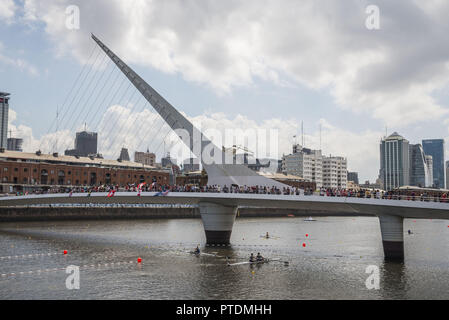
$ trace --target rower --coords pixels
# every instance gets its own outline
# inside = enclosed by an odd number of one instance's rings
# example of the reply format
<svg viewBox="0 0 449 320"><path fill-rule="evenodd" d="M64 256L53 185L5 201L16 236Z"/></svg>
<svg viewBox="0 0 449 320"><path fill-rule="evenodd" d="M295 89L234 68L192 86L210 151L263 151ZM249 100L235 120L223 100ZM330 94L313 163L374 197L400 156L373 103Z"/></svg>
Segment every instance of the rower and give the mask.
<svg viewBox="0 0 449 320"><path fill-rule="evenodd" d="M200 254L200 251L199 246L197 246L194 252L196 254Z"/></svg>
<svg viewBox="0 0 449 320"><path fill-rule="evenodd" d="M269 233L267 232L265 237L268 239L269 237Z"/></svg>
<svg viewBox="0 0 449 320"><path fill-rule="evenodd" d="M255 258L253 253L251 253L249 260L249 262L255 262Z"/></svg>
<svg viewBox="0 0 449 320"><path fill-rule="evenodd" d="M258 261L263 261L264 260L263 255L262 257L260 253L258 253L256 259Z"/></svg>

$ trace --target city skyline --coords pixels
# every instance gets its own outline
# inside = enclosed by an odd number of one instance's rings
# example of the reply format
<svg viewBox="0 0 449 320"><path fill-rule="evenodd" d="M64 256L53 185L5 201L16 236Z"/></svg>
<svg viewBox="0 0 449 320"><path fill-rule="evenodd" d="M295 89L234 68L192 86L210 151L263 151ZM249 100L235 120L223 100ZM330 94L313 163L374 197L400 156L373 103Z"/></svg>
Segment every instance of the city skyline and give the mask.
<svg viewBox="0 0 449 320"><path fill-rule="evenodd" d="M72 132L60 130L45 136L72 83L91 53L90 31L97 33L173 103L193 121L201 121L207 127L230 128L252 127L257 128L278 128L280 133L280 153L289 154L294 135L299 135L304 120L306 147L318 149L321 142L323 153L344 155L348 160L348 170L358 172L361 181L375 181L379 168L378 143L387 132L398 131L413 143L432 138L447 138L447 112L448 98L444 90L448 80L446 69L434 68L432 57L421 60L410 56L397 44L384 36L386 31L407 38L414 35L415 52L427 52L426 46L444 54L439 33L432 37L424 37L407 28L409 16L414 16L423 28L433 30L430 21L438 20L446 23L441 13L449 12L446 5L431 8L415 3L404 5L401 12L384 2L380 2L381 27L378 31L365 29L367 2L352 2L317 8L311 3L300 7L289 1L282 9L272 7L274 16L285 16L285 21L292 24L291 35L297 39L290 49L296 60L270 45L270 34L284 37L288 26L275 26L254 3L225 5L219 9L213 6L206 12L204 8L193 6L184 7L186 14L176 9L179 4L140 4L132 11L127 4L112 1L107 11L102 1L87 5L80 1L24 1L4 1L0 26L1 43L0 52L0 90L11 93L10 110L10 127L16 131L15 137L24 138L23 151L35 152L45 139L59 136L58 147L73 146L74 132L81 129L81 123ZM165 30L152 31L152 22L137 21L145 32L136 36L112 27L109 21L123 21L116 16L119 6L125 6L132 13L159 10L168 18L178 18L186 22L187 34L169 19L155 19ZM101 119L106 124L123 112L129 119L147 117L149 126L156 117L152 108L132 114L130 105L112 105ZM295 23L298 16L312 28L317 27L323 38L334 37L343 43L318 44L307 38L307 29ZM81 21L80 30L67 30L65 25L66 9L69 4L79 5ZM214 21L205 19L207 13L223 24L223 18L248 19L243 32L235 29L235 23L224 26L225 34L219 31ZM110 158L117 158L123 145L106 142L98 151L111 150ZM206 28L213 34L221 36L222 42L213 41L198 32ZM203 43L198 54L185 41L197 39ZM91 11L104 11L106 19L93 19ZM203 28L184 20L187 14L194 16ZM226 55L214 57L218 50L207 51L207 47L221 47ZM344 33L349 33L357 47L345 41ZM393 66L400 79L385 70ZM145 151L149 143L143 141L137 148ZM407 63L416 63L416 71L409 70ZM343 70L341 66L348 66L355 78ZM258 50L242 45L247 41ZM327 57L326 52L335 52L335 57ZM161 142L155 141L152 148L156 149ZM438 58L436 63L443 63L445 58ZM258 27L248 34L251 25ZM290 10L295 13L295 17L286 13ZM134 153L133 146L124 146ZM160 147L158 158L164 153ZM313 19L321 20L318 26ZM353 25L344 21L359 22ZM117 43L127 43L123 48ZM378 50L381 45L386 51Z"/></svg>

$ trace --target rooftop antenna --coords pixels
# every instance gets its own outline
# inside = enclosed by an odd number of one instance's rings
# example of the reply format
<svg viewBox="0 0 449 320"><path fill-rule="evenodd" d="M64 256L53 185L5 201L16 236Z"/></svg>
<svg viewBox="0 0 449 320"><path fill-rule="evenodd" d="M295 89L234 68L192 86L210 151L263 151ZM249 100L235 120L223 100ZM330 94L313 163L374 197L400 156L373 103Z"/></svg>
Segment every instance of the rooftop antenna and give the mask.
<svg viewBox="0 0 449 320"><path fill-rule="evenodd" d="M54 152L57 152L58 148L57 149L58 140L58 136L57 131L58 133L59 123L58 119L59 117L59 113L58 106L56 106L56 126L55 133L56 137L54 149Z"/></svg>
<svg viewBox="0 0 449 320"><path fill-rule="evenodd" d="M319 149L321 152L322 146L322 126L321 121L319 127L319 132L320 136L319 139L320 137L319 142Z"/></svg>
<svg viewBox="0 0 449 320"><path fill-rule="evenodd" d="M302 140L302 147L304 147L304 134L303 121L301 121L301 126Z"/></svg>

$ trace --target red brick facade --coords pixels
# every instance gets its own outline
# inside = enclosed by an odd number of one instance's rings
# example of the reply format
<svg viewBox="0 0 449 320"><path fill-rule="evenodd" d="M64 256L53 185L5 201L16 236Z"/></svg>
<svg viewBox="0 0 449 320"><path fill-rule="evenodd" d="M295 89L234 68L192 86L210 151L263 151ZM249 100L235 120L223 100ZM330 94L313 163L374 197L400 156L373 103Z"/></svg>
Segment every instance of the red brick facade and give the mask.
<svg viewBox="0 0 449 320"><path fill-rule="evenodd" d="M49 186L54 185L91 186L108 185L112 184L122 186L129 184L144 182L148 183L152 183L154 178L158 184L169 184L169 175L167 172L151 170L114 168L76 165L40 163L30 162L0 161L0 182L4 184L39 185L45 185Z"/></svg>

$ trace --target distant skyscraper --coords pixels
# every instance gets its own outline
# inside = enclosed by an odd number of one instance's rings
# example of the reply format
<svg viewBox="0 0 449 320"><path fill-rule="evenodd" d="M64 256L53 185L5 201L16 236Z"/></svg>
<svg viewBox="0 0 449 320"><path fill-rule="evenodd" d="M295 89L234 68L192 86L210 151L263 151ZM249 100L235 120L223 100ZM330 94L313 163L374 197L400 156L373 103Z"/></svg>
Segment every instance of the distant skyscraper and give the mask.
<svg viewBox="0 0 449 320"><path fill-rule="evenodd" d="M8 138L7 141L7 150L14 151L22 152L22 149L23 139L13 138Z"/></svg>
<svg viewBox="0 0 449 320"><path fill-rule="evenodd" d="M0 93L0 148L7 148L7 139L8 125L9 103L9 93L1 92Z"/></svg>
<svg viewBox="0 0 449 320"><path fill-rule="evenodd" d="M130 161L129 152L128 154L128 149L126 148L122 148L121 151L119 158L119 160L124 161Z"/></svg>
<svg viewBox="0 0 449 320"><path fill-rule="evenodd" d="M431 175L429 166L433 165L432 164L432 156L426 156L423 149L421 144L409 144L410 156L410 180L409 184L412 186L425 187L431 187L433 182L431 180Z"/></svg>
<svg viewBox="0 0 449 320"><path fill-rule="evenodd" d="M81 156L86 157L92 155L97 155L97 133L93 132L82 131L76 133L75 145L75 149L65 151L65 155Z"/></svg>
<svg viewBox="0 0 449 320"><path fill-rule="evenodd" d="M358 173L356 172L348 172L348 176L347 179L348 181L352 181L356 184L359 184L358 175Z"/></svg>
<svg viewBox="0 0 449 320"><path fill-rule="evenodd" d="M391 190L409 184L410 176L409 165L410 167L409 156L409 141L407 140L396 132L381 140L380 147L380 174L385 190Z"/></svg>
<svg viewBox="0 0 449 320"><path fill-rule="evenodd" d="M444 145L444 139L427 139L422 141L423 148L426 155L431 155L433 160L433 186L437 188L445 188L445 165L444 160L445 162Z"/></svg>

